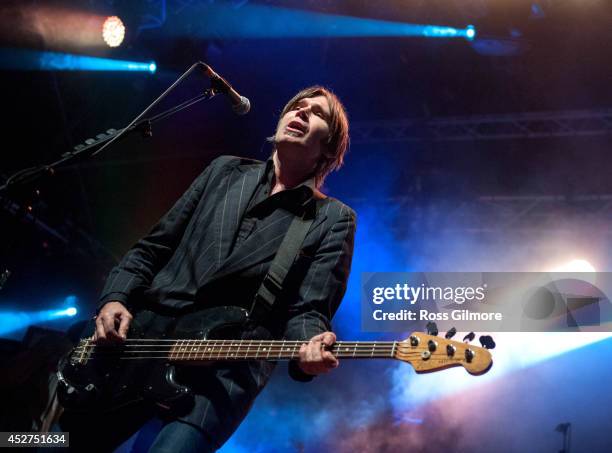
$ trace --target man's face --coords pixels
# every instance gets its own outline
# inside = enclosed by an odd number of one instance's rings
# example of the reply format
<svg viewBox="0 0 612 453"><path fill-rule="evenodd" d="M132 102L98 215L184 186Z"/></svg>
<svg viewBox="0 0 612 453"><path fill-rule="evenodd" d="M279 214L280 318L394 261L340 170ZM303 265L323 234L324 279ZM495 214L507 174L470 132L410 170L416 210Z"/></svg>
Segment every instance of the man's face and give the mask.
<svg viewBox="0 0 612 453"><path fill-rule="evenodd" d="M326 141L329 135L329 123L331 116L330 106L326 97L322 95L316 97L300 99L280 120L275 136L276 147L281 159L300 159L304 164L314 168L324 150Z"/></svg>

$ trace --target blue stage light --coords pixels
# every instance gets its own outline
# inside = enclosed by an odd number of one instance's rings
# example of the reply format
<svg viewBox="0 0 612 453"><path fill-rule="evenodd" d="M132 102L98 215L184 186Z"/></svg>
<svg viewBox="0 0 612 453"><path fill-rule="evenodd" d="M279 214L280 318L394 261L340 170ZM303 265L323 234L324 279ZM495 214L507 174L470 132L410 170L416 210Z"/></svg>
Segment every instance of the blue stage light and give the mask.
<svg viewBox="0 0 612 453"><path fill-rule="evenodd" d="M74 307L69 307L69 308L57 311L54 313L54 317L58 318L61 317L67 316L71 317L76 315L78 310Z"/></svg>
<svg viewBox="0 0 612 453"><path fill-rule="evenodd" d="M137 71L154 73L157 65L153 62L140 62L110 59L73 54L14 49L2 49L0 52L0 68L4 69L19 70L76 71Z"/></svg>
<svg viewBox="0 0 612 453"><path fill-rule="evenodd" d="M474 26L473 25L469 25L466 29L465 34L467 39L472 40L474 39L476 35L476 31Z"/></svg>
<svg viewBox="0 0 612 453"><path fill-rule="evenodd" d="M73 295L66 296L61 304L59 309L45 310L27 312L21 311L6 311L0 312L0 335L10 334L33 325L44 323L57 320L68 317L73 317L77 315L78 311L75 305L78 303L78 298Z"/></svg>
<svg viewBox="0 0 612 453"><path fill-rule="evenodd" d="M446 26L417 24L322 13L250 3L238 9L229 4L220 2L202 5L194 19L206 24L198 33L199 37L215 39L254 38L260 39L275 38L357 37L374 37L397 36L401 37L468 38L468 30ZM168 33L182 34L179 25L168 29ZM476 32L470 30L469 35Z"/></svg>

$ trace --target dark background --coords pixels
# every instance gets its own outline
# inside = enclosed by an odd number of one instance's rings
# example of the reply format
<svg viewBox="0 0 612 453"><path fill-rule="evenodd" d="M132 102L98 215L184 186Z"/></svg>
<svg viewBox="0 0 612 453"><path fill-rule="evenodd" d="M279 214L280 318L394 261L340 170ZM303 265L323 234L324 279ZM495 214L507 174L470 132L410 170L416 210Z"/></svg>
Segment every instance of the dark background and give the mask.
<svg viewBox="0 0 612 453"><path fill-rule="evenodd" d="M346 299L334 323L339 336L355 338L366 335L359 330L359 272L387 270L546 271L574 259L587 259L599 272L611 269L609 223L612 212L611 144L612 68L609 49L612 41L612 3L601 0L337 1L142 1L126 2L98 1L78 2L4 2L1 36L4 48L61 51L157 63L157 73L1 70L0 75L3 103L1 176L5 178L24 167L50 162L91 136L126 124L194 62L203 59L252 101L251 113L236 117L222 97L201 103L154 126L153 138L130 137L90 160L60 168L54 176L14 191L2 200L0 265L13 273L0 293L3 312L48 310L71 293L79 298L79 320L89 317L108 271L171 205L209 161L223 153L265 159L271 151L264 138L272 134L282 105L299 89L316 83L330 87L344 100L351 119L352 141L345 168L328 179L325 190L356 208L359 222L353 271ZM324 398L323 409L313 400L283 400L302 391L278 372L275 390L267 391L231 447L239 451L252 440L249 434L265 428L269 442L256 444L284 451L321 446L349 450L356 446L349 441L369 432L373 451L385 451L375 434L384 431L381 419L398 426L397 414L416 402L408 395L393 403L371 394L368 385L373 372L390 386L388 396L398 398L398 373L409 374L387 364L375 367L349 365L330 381L341 397L335 396L319 381L308 398ZM220 4L229 5L241 21L267 16L253 7L277 7L398 22L477 28L476 40L413 37L264 37L234 37L224 24L211 24L210 8ZM518 432L502 428L486 431L484 445L505 444L509 451L560 447L560 435L549 425L569 418L578 401L598 401L583 373L570 378L578 352L530 375L551 377L564 368L569 383L552 385L530 381L531 397L504 398L500 414L525 417L534 395L541 395L539 419L550 417L541 432L532 418ZM57 46L40 35L27 33L23 11L23 7L77 10L99 15L118 14L129 28L125 44L118 49ZM610 434L596 428L610 411L600 404L592 415L585 403L575 437L581 446L575 451L603 451ZM445 432L434 420L452 422L460 434L448 431L434 448L477 445L457 411L442 416L446 402L427 406L431 432ZM549 356L543 353L518 366L514 356L518 344L508 339L505 371L516 373L504 383L520 393L522 369ZM160 109L195 95L208 83L194 75L167 99ZM395 433L416 451L427 446L412 428ZM483 420L499 396L490 390L490 401L472 406ZM314 427L287 422L293 412L299 420L316 410ZM341 423L345 441L333 440L328 427ZM331 409L335 398L356 399L339 412ZM73 320L56 320L46 326L64 330ZM558 408L552 403L565 385L571 386ZM308 31L309 18L287 25ZM283 428L295 433L295 444L282 436ZM4 335L20 340L25 328ZM359 376L349 391L344 386L353 375ZM610 376L610 367L592 372ZM354 426L344 418L358 417Z"/></svg>

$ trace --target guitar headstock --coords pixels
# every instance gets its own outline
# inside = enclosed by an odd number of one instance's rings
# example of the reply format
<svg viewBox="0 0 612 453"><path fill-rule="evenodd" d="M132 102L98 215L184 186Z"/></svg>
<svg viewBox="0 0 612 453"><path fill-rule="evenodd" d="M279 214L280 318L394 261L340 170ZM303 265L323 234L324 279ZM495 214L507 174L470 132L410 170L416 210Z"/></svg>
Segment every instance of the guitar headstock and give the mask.
<svg viewBox="0 0 612 453"><path fill-rule="evenodd" d="M480 340L482 347L470 344L420 332L414 332L405 340L397 343L394 354L394 358L408 362L412 365L417 373L433 372L456 366L463 366L471 375L480 375L485 373L492 367L492 357L489 350L494 348L495 344L490 336L481 336ZM470 333L463 339L470 341L474 338L474 334Z"/></svg>

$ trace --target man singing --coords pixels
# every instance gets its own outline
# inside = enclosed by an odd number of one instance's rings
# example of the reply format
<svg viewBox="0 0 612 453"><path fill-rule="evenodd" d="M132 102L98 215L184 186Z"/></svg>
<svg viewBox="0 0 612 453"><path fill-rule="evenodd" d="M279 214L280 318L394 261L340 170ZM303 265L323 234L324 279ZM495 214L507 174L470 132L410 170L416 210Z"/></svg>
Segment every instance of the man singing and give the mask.
<svg viewBox="0 0 612 453"><path fill-rule="evenodd" d="M323 87L316 86L299 91L284 107L273 138L274 150L267 162L227 156L218 157L201 173L186 192L145 237L136 243L109 276L102 294L94 338L97 343L119 343L127 337L133 312L144 313L142 322L164 329L178 316L210 306L240 306L249 308L295 215L313 219L297 256L289 269L274 308L260 323L274 338L304 342L299 351L299 360L290 363L289 371L294 380L307 381L338 366L338 360L325 347L336 342L329 323L343 298L350 270L355 230L355 214L351 208L319 191L327 175L342 165L348 144L348 121L343 105L333 93ZM121 409L114 413L93 414L87 417L66 411L62 419L62 429L70 432L70 447L111 451L128 438L149 419L155 416L162 420L162 426L149 451L195 452L216 450L230 437L247 413L257 395L265 385L274 367L270 361L244 362L218 362L208 367L181 367L177 378L194 390L194 404L185 411L165 411L144 403Z"/></svg>

